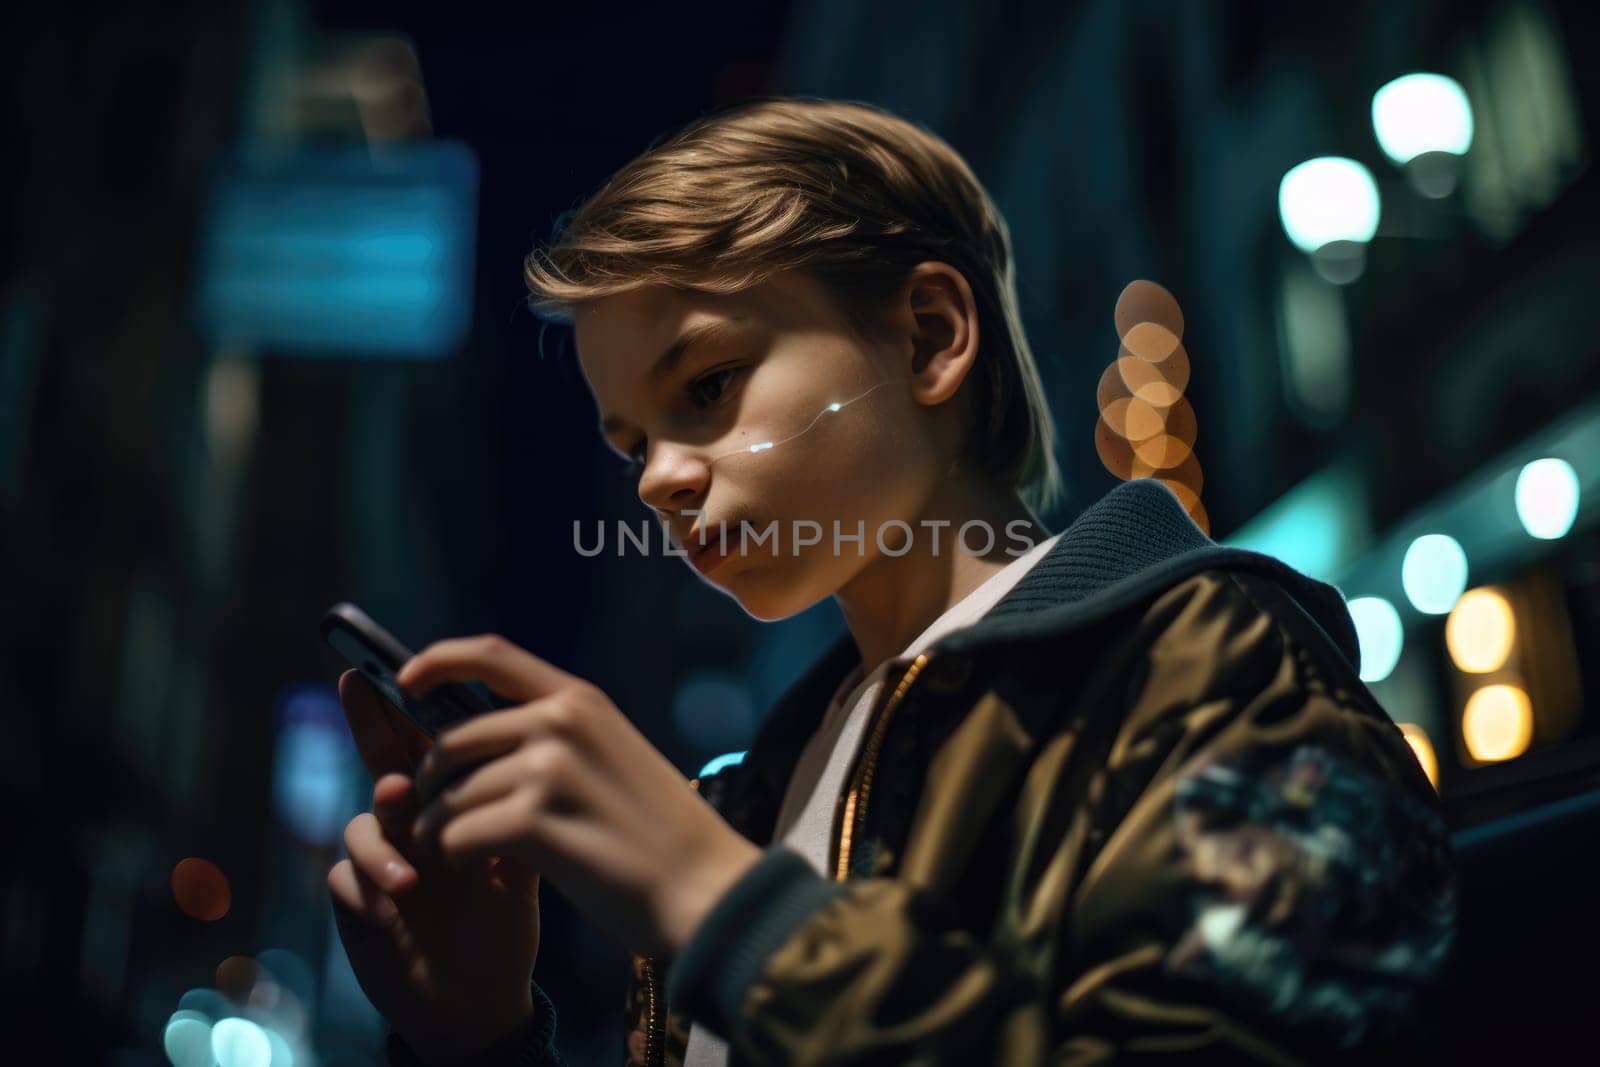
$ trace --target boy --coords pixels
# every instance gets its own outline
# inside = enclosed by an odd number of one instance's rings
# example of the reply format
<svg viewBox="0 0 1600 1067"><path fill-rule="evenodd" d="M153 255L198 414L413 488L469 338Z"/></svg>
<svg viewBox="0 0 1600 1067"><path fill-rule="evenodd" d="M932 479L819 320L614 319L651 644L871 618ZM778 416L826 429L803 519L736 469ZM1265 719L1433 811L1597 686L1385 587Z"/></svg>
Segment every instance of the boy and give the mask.
<svg viewBox="0 0 1600 1067"><path fill-rule="evenodd" d="M628 1064L1081 1063L1180 1055L1286 1063L1375 1055L1401 1047L1418 994L1438 976L1454 939L1455 871L1434 793L1402 736L1357 678L1354 631L1339 592L1263 556L1215 546L1159 481L1124 482L1053 537L1035 517L1058 493L1050 417L1018 316L1005 222L959 155L925 130L867 105L796 99L757 101L702 119L622 168L526 266L535 306L570 322L608 444L634 466L639 493L703 577L760 619L778 619L835 596L849 630L776 705L744 762L687 783L598 689L493 636L440 642L419 653L400 676L409 689L477 678L520 705L453 728L429 751L352 671L340 691L375 784L373 812L353 819L329 881L347 950L365 990L392 1025L391 1063L556 1063L553 1007L533 980L541 874L635 956L627 994Z"/></svg>

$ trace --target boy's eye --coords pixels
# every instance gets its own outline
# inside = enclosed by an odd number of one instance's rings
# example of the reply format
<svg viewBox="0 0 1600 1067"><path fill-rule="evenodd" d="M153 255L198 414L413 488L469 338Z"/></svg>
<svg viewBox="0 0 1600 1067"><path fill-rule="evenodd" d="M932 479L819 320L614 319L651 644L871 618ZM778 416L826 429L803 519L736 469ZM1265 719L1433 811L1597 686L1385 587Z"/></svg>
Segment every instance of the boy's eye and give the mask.
<svg viewBox="0 0 1600 1067"><path fill-rule="evenodd" d="M622 475L625 481L634 481L640 477L645 466L645 460L643 456L643 444L631 451L623 462Z"/></svg>
<svg viewBox="0 0 1600 1067"><path fill-rule="evenodd" d="M687 390L692 401L699 407L708 406L717 402L725 395L725 391L735 375L740 371L740 367L724 367L710 372L697 379L689 385ZM703 390L709 386L715 394L702 400Z"/></svg>
<svg viewBox="0 0 1600 1067"><path fill-rule="evenodd" d="M706 408L716 404L725 398L727 390L733 379L743 368L734 366L714 370L698 378L685 388L696 408ZM622 473L625 480L635 480L640 477L646 464L645 443L641 441L628 454L623 463Z"/></svg>

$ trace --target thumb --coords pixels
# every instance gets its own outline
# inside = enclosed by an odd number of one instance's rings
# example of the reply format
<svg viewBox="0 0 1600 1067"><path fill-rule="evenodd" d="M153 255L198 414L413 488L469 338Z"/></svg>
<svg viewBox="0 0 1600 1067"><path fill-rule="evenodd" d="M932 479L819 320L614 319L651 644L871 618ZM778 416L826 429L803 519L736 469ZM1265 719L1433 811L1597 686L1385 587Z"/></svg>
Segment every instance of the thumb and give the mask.
<svg viewBox="0 0 1600 1067"><path fill-rule="evenodd" d="M393 708L373 684L356 669L348 669L340 676L338 687L340 701L362 761L375 782L388 773L412 774L421 758L431 746L431 739L403 715Z"/></svg>

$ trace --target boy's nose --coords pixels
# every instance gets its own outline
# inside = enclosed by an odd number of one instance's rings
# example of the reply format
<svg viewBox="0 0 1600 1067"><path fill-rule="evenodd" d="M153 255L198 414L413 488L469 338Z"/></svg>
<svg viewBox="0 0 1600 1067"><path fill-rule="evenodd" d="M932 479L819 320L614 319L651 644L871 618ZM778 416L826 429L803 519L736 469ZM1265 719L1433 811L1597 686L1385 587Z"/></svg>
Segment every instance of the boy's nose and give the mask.
<svg viewBox="0 0 1600 1067"><path fill-rule="evenodd" d="M659 514L671 515L693 506L697 500L702 499L709 476L709 464L691 451L664 446L651 456L639 480L638 493L642 502Z"/></svg>

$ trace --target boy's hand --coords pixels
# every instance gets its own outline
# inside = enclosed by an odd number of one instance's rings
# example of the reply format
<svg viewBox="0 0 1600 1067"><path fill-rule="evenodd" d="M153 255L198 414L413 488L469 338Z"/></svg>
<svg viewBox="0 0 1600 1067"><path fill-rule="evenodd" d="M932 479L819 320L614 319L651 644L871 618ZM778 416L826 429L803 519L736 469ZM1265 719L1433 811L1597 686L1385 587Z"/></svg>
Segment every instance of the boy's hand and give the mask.
<svg viewBox="0 0 1600 1067"><path fill-rule="evenodd" d="M328 882L340 936L361 987L378 1010L425 1061L447 1063L486 1047L527 1019L533 1010L531 981L539 943L538 874L517 861L484 857L457 867L418 853L409 831L418 811L410 770L432 742L392 706L355 670L340 678L340 697L363 759L375 779L373 811L356 816L345 828L348 856L329 871Z"/></svg>
<svg viewBox="0 0 1600 1067"><path fill-rule="evenodd" d="M549 876L587 918L631 952L646 955L677 952L722 894L762 856L761 849L734 830L596 686L565 672L495 635L435 642L408 662L396 677L402 686L419 694L442 682L477 680L520 706L484 714L444 731L422 761L416 777L417 799L423 810L413 829L421 849L466 866L490 854L514 857Z"/></svg>

